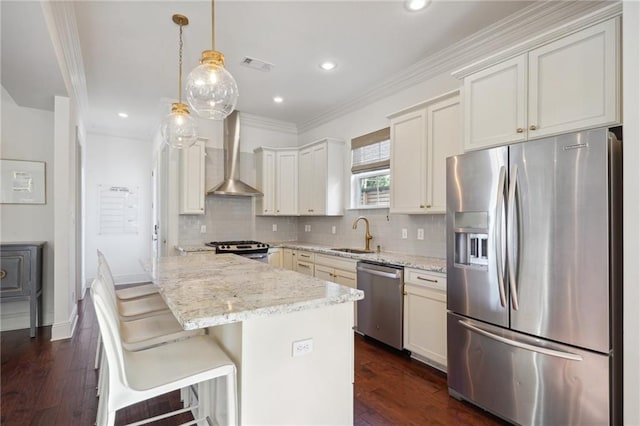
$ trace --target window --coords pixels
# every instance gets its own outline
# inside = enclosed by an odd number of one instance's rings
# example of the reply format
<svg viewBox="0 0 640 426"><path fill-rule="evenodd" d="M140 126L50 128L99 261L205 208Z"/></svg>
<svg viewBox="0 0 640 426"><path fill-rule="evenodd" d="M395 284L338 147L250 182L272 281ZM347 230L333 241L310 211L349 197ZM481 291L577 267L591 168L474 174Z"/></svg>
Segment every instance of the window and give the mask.
<svg viewBox="0 0 640 426"><path fill-rule="evenodd" d="M351 208L383 207L388 207L390 199L390 129L386 128L351 140L352 153Z"/></svg>

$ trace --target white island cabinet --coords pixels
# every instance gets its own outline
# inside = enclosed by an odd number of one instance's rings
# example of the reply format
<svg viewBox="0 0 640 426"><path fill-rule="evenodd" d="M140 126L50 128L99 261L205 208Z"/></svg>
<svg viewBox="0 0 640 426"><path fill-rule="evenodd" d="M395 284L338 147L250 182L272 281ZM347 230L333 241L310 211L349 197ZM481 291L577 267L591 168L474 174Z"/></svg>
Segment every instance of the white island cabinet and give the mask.
<svg viewBox="0 0 640 426"><path fill-rule="evenodd" d="M204 255L198 256L177 256L162 258L154 262L151 273L160 293L177 319L185 329L207 328L209 335L221 344L238 368L238 389L239 423L245 425L269 424L342 425L353 424L354 341L353 334L354 302L363 298L362 291L300 274L234 255ZM310 350L294 351L300 341ZM225 424L224 418L214 418L214 424Z"/></svg>

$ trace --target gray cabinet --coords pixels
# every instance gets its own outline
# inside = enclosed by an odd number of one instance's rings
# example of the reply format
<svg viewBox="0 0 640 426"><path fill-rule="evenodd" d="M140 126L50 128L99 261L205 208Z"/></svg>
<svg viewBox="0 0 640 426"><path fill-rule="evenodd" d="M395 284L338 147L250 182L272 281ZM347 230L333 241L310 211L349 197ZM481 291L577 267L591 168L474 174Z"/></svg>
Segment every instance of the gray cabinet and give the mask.
<svg viewBox="0 0 640 426"><path fill-rule="evenodd" d="M34 338L36 325L42 325L42 255L44 242L22 242L20 243L1 243L0 248L0 297L1 301L29 299L30 309L30 336Z"/></svg>

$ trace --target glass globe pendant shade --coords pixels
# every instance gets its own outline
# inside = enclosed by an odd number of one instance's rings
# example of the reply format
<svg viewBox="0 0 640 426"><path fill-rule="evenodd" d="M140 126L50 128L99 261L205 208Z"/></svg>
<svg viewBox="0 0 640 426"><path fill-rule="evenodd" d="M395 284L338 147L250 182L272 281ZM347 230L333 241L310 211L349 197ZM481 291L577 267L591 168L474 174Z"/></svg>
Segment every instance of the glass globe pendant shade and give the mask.
<svg viewBox="0 0 640 426"><path fill-rule="evenodd" d="M207 50L202 53L200 65L191 71L187 78L186 89L187 100L192 110L203 118L221 120L227 117L235 108L238 98L238 87L234 78L224 67L224 57L222 53L212 50Z"/></svg>
<svg viewBox="0 0 640 426"><path fill-rule="evenodd" d="M163 139L170 147L178 149L188 148L196 142L197 138L197 125L195 119L190 116L187 105L180 103L173 103L171 113L164 118L161 124L161 134Z"/></svg>

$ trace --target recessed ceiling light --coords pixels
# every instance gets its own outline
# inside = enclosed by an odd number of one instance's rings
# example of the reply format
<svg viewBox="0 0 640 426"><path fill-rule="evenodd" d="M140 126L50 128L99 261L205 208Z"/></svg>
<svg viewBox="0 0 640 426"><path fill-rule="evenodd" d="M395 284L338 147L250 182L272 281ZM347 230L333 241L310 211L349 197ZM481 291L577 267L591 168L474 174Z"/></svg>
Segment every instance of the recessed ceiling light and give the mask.
<svg viewBox="0 0 640 426"><path fill-rule="evenodd" d="M127 118L128 116L128 114L124 112L119 112L117 115L122 118Z"/></svg>
<svg viewBox="0 0 640 426"><path fill-rule="evenodd" d="M322 63L321 62L320 66L323 70L328 71L333 70L338 65L334 62L330 61L326 61Z"/></svg>
<svg viewBox="0 0 640 426"><path fill-rule="evenodd" d="M273 101L277 103L281 103L283 102L283 98L279 96L275 96L273 99Z"/></svg>
<svg viewBox="0 0 640 426"><path fill-rule="evenodd" d="M431 0L407 0L406 3L406 7L411 11L417 11L421 10L425 8L430 4Z"/></svg>

